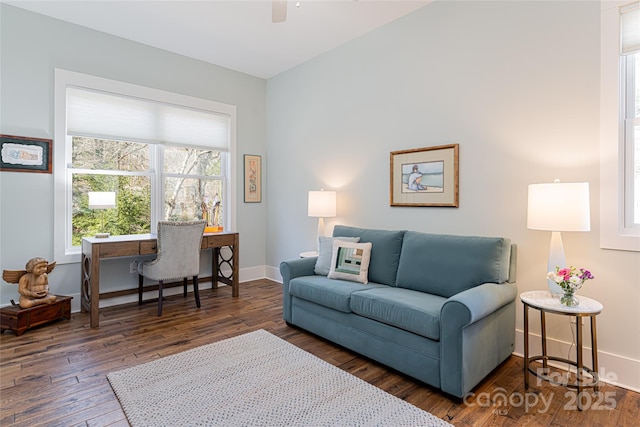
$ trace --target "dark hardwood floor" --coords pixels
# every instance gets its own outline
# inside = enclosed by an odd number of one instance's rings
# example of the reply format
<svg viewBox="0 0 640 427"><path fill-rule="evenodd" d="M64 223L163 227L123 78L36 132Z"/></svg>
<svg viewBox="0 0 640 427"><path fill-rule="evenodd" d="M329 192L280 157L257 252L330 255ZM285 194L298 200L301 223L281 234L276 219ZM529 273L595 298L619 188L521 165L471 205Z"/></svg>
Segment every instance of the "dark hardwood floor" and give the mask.
<svg viewBox="0 0 640 427"><path fill-rule="evenodd" d="M126 418L106 378L108 373L258 329L264 329L348 372L457 426L640 426L640 394L606 384L601 387L600 396L589 392L582 398L588 410L580 411L574 408L576 393L547 383L538 384L532 378L530 390L525 391L523 383L523 360L515 355L509 358L476 388L470 398L456 401L423 384L299 329L286 326L281 315L281 285L265 279L241 284L239 298L231 298L231 288L208 289L208 283L202 284L202 309L196 309L192 294L185 299L180 295L168 297L165 302L163 317L156 317L157 302L151 301L142 306L131 304L101 309L99 329L90 329L88 314L75 313L70 320L62 320L27 331L19 337L5 331L0 340L0 426L128 426Z"/></svg>

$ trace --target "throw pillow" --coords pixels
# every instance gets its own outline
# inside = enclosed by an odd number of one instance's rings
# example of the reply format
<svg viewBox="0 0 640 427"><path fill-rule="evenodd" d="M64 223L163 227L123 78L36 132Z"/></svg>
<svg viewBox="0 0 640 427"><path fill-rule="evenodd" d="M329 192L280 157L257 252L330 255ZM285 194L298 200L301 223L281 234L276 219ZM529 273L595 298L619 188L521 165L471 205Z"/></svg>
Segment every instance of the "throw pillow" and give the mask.
<svg viewBox="0 0 640 427"><path fill-rule="evenodd" d="M364 243L356 243L337 240L333 242L332 261L328 277L332 279L340 279L358 282L364 284L368 283L368 272L370 260L372 244L370 242Z"/></svg>
<svg viewBox="0 0 640 427"><path fill-rule="evenodd" d="M327 276L329 272L332 258L333 244L334 240L340 240L354 242L359 242L360 237L331 237L319 236L319 245L318 258L317 258L314 270L315 274Z"/></svg>

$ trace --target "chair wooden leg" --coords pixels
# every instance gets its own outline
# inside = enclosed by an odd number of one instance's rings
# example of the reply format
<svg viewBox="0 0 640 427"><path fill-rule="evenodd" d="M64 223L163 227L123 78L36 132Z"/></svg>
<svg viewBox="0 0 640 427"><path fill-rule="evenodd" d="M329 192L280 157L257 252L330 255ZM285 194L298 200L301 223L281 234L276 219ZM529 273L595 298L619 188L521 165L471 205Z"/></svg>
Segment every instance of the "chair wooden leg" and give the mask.
<svg viewBox="0 0 640 427"><path fill-rule="evenodd" d="M162 315L162 311L163 293L163 281L159 279L158 288L158 311L157 315L160 316Z"/></svg>
<svg viewBox="0 0 640 427"><path fill-rule="evenodd" d="M140 274L139 273L139 277L138 296L138 304L141 305L142 305L143 301L143 288L144 276Z"/></svg>
<svg viewBox="0 0 640 427"><path fill-rule="evenodd" d="M198 276L196 275L197 276L193 276L193 286L196 302L197 307L200 308L201 306L199 293L198 282Z"/></svg>
<svg viewBox="0 0 640 427"><path fill-rule="evenodd" d="M183 279L183 295L185 299L187 296L187 292L188 278L186 277L184 278Z"/></svg>

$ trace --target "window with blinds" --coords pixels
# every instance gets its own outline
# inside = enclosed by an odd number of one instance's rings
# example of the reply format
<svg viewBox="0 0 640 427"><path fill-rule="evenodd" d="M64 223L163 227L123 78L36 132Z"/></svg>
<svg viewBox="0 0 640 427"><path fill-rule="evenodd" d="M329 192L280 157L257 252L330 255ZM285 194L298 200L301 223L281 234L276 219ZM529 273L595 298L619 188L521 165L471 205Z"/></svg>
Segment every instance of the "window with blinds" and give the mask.
<svg viewBox="0 0 640 427"><path fill-rule="evenodd" d="M67 87L66 92L67 118L67 134L76 136L93 137L104 139L132 141L146 143L198 147L224 152L229 150L229 139L230 115L151 100L75 87Z"/></svg>
<svg viewBox="0 0 640 427"><path fill-rule="evenodd" d="M154 233L158 220L187 220L203 218L215 225L230 229L229 195L235 116L235 107L214 102L56 69L56 125L64 128L56 130L56 149L61 149L56 158L63 157L64 180L60 180L56 203L56 223L63 222L65 232L56 237L56 252L68 255L78 252L82 238L101 232L117 235ZM101 211L88 208L88 191L107 191L116 193L116 208Z"/></svg>
<svg viewBox="0 0 640 427"><path fill-rule="evenodd" d="M640 51L640 2L635 2L624 5L619 8L620 12L620 40L621 54L625 55L637 53Z"/></svg>

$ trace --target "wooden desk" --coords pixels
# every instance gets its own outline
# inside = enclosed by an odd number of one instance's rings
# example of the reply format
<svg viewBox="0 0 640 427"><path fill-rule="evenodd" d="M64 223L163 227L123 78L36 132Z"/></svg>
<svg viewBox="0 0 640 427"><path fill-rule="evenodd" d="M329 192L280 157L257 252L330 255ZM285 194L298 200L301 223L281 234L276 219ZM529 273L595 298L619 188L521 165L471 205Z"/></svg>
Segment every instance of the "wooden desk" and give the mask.
<svg viewBox="0 0 640 427"><path fill-rule="evenodd" d="M82 312L90 312L90 326L96 329L99 325L100 273L100 260L105 258L130 257L157 253L157 240L155 235L146 234L132 235L114 236L106 238L85 237L82 241L81 278L81 306ZM232 297L239 297L239 282L238 278L239 264L239 234L232 232L221 232L219 233L204 233L202 241L202 249L212 249L212 287L216 288L219 281L232 286ZM227 259L222 256L219 250L223 247L231 247L231 256ZM227 277L222 274L222 268L225 264L231 268L231 275Z"/></svg>

